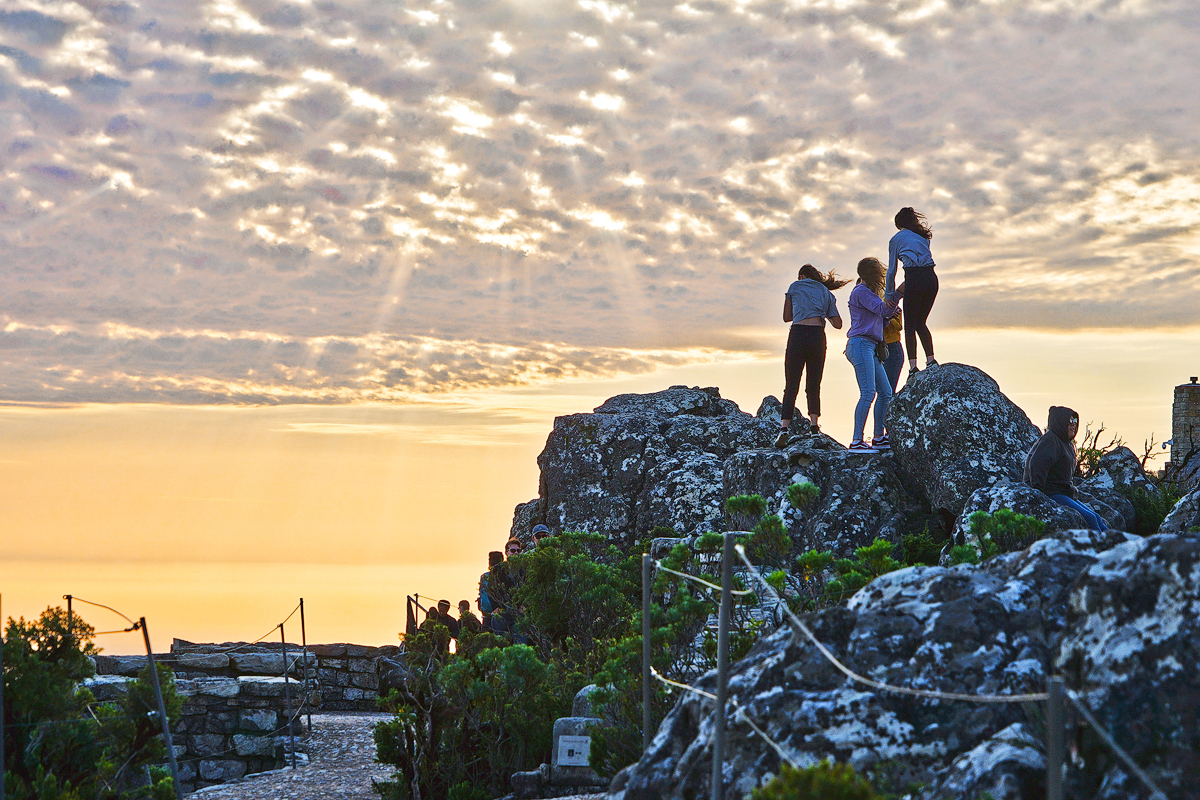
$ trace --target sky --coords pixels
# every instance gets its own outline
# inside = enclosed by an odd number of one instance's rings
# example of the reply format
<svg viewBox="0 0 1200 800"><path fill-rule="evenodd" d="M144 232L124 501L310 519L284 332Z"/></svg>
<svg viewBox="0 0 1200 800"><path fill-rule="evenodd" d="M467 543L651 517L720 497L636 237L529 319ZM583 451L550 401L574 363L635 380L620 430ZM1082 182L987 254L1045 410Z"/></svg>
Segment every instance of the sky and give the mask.
<svg viewBox="0 0 1200 800"><path fill-rule="evenodd" d="M0 585L5 614L33 614L79 585L157 615L164 637L253 638L307 594L322 640L395 641L405 592L471 597L487 553L501 544L515 505L537 495L536 458L555 415L589 410L617 391L652 391L676 383L717 386L752 413L765 394L781 394L781 295L803 262L850 275L862 256L885 257L896 209L911 204L929 217L941 291L931 319L940 360L980 365L1041 425L1046 405L1066 402L1132 443L1168 433L1171 387L1200 371L1200 153L1197 145L1200 11L1192 2L982 2L478 0L415 2L131 2L6 0L0 6ZM846 442L853 383L833 333L825 387L826 429Z"/></svg>

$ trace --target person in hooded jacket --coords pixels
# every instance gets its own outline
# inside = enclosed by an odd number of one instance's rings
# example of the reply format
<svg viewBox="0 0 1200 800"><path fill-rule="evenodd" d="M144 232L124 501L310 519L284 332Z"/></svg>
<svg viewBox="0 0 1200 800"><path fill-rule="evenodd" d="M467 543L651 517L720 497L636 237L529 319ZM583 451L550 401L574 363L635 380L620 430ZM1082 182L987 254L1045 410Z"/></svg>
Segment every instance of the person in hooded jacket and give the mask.
<svg viewBox="0 0 1200 800"><path fill-rule="evenodd" d="M1057 503L1082 515L1090 530L1106 531L1108 527L1102 518L1089 507L1077 499L1077 492L1072 481L1077 469L1077 455L1074 442L1078 429L1078 414L1070 408L1053 406L1049 410L1047 429L1031 450L1026 460L1023 481L1044 493Z"/></svg>

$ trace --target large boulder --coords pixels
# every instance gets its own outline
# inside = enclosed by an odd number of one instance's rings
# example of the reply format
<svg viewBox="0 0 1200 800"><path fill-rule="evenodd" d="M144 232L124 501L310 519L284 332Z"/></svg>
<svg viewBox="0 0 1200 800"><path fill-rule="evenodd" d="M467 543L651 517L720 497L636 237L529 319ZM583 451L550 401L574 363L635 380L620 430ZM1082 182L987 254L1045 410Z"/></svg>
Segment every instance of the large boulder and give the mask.
<svg viewBox="0 0 1200 800"><path fill-rule="evenodd" d="M981 370L964 364L949 363L912 374L887 411L887 428L899 470L910 489L937 509L944 509L956 516L961 513L968 498L977 489L1005 479L1017 481L1021 480L1025 457L1041 433L1028 417L1000 391L998 384Z"/></svg>
<svg viewBox="0 0 1200 800"><path fill-rule="evenodd" d="M906 518L919 512L917 500L907 493L896 471L894 457L889 453L867 454L851 453L829 437L822 434L802 438L784 451L771 449L740 452L725 460L723 477L725 495L759 494L768 500L768 512L780 514L792 538L795 552L811 549L832 551L837 557L848 557L857 549L881 537L899 545ZM793 507L785 496L790 484L808 481L818 487L820 495L806 508Z"/></svg>
<svg viewBox="0 0 1200 800"><path fill-rule="evenodd" d="M721 477L724 459L738 451L769 446L773 431L769 424L739 410L736 404L720 397L719 390L676 386L661 392L643 395L623 395L612 398L590 413L558 417L538 462L541 469L540 498L519 507L513 529L541 521L555 530L580 530L604 533L615 543L628 546L658 527L668 527L683 535L719 527L722 514Z"/></svg>
<svg viewBox="0 0 1200 800"><path fill-rule="evenodd" d="M1081 514L1058 504L1042 492L1024 483L1004 481L974 491L967 500L955 527L956 540L963 541L971 528L970 516L981 511L992 515L1001 509L1008 509L1016 513L1034 517L1045 523L1047 532L1085 528L1086 524Z"/></svg>
<svg viewBox="0 0 1200 800"><path fill-rule="evenodd" d="M1162 522L1159 533L1175 533L1179 534L1200 531L1200 508L1200 488L1180 499Z"/></svg>
<svg viewBox="0 0 1200 800"><path fill-rule="evenodd" d="M1081 573L1072 590L1067 616L1067 626L1056 661L1067 683L1108 730L1117 744L1127 751L1169 797L1190 800L1200 799L1200 783L1194 779L1200 768L1200 538L1183 536L1158 535L1130 541L1105 553ZM1068 797L1137 797L1145 795L1111 758L1086 758L1102 748L1087 728L1076 728L1076 749L1085 756L1084 768L1070 771ZM1125 794L1114 791L1115 785L1125 786Z"/></svg>
<svg viewBox="0 0 1200 800"><path fill-rule="evenodd" d="M850 669L891 685L968 694L1016 694L1042 691L1067 625L1068 601L1073 581L1105 551L1132 539L1126 533L1071 531L1044 538L1025 551L994 558L980 567L916 567L885 574L857 593L844 608L832 608L806 618L818 638ZM875 689L850 680L809 644L783 629L761 641L731 669L729 696L757 726L802 764L829 758L869 771L882 762L903 761L911 779L927 785L921 800L950 796L977 798L986 790L1014 800L1024 796L1038 763L1025 732L1026 710L1017 704L934 701ZM663 722L644 757L614 782L613 800L681 799L704 795L711 770L712 704L698 695L685 693ZM726 796L738 798L779 770L779 753L760 739L732 708L727 710ZM698 689L713 691L714 672L697 680Z"/></svg>

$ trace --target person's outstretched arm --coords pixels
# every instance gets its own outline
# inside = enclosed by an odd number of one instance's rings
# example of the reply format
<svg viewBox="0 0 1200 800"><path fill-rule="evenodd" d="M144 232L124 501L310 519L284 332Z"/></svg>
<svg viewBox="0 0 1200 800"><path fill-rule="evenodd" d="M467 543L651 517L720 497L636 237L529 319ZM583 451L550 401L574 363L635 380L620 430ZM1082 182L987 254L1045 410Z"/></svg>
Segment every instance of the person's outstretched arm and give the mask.
<svg viewBox="0 0 1200 800"><path fill-rule="evenodd" d="M890 303L896 302L896 289L895 285L897 268L898 268L900 243L894 235L889 242L889 252L888 265L886 274L884 299Z"/></svg>

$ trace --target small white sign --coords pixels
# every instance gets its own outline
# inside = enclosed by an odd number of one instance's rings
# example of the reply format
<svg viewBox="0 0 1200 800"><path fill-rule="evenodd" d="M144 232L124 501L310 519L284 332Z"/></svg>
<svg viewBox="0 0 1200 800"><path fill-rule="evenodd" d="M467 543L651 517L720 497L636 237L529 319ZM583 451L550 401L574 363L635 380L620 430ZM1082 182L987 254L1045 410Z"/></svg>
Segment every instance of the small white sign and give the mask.
<svg viewBox="0 0 1200 800"><path fill-rule="evenodd" d="M580 766L585 767L589 766L590 736L572 736L564 735L559 737L558 752L558 766Z"/></svg>

